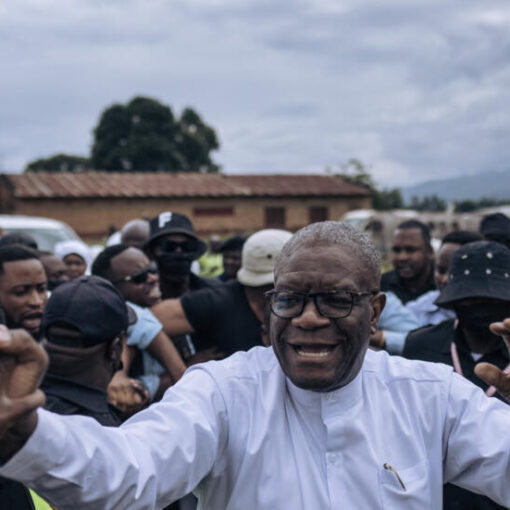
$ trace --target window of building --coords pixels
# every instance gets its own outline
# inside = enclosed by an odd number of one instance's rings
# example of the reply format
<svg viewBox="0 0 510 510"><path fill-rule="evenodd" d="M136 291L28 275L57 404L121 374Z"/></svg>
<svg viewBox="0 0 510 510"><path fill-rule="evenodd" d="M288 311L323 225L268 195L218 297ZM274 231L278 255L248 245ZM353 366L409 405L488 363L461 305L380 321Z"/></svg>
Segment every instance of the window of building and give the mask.
<svg viewBox="0 0 510 510"><path fill-rule="evenodd" d="M285 207L266 207L265 210L265 226L269 228L285 228Z"/></svg>
<svg viewBox="0 0 510 510"><path fill-rule="evenodd" d="M221 217L230 216L234 215L233 207L198 207L193 209L193 216L198 217L214 217L223 216Z"/></svg>
<svg viewBox="0 0 510 510"><path fill-rule="evenodd" d="M325 221L329 219L329 212L327 207L321 206L314 206L309 208L309 222L312 223L323 221Z"/></svg>

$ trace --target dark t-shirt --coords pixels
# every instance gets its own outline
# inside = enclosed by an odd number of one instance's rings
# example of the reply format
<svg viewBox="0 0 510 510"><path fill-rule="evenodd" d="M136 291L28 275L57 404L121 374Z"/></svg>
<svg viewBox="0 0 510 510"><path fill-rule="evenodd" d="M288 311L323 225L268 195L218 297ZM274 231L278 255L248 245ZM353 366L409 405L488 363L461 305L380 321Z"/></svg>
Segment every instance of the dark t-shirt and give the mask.
<svg viewBox="0 0 510 510"><path fill-rule="evenodd" d="M475 362L460 331L454 328L455 320L451 319L432 326L427 326L410 332L407 337L402 355L409 359L416 359L425 361L438 362L453 366L453 361L451 353L451 342L456 344L461 367L464 376L485 391L488 386L474 374L474 366L480 362L489 362L503 369L509 363L508 351L501 340L501 349L484 355ZM444 510L497 510L505 508L499 505L488 498L471 492L451 484L446 484L444 488Z"/></svg>
<svg viewBox="0 0 510 510"><path fill-rule="evenodd" d="M223 352L228 355L240 350L247 350L262 343L261 323L251 308L245 295L243 286L235 279L220 286L185 294L181 299L182 306L186 316L196 333L200 349L216 346Z"/></svg>
<svg viewBox="0 0 510 510"><path fill-rule="evenodd" d="M23 484L6 478L0 477L0 510L34 510L34 505L28 489Z"/></svg>
<svg viewBox="0 0 510 510"><path fill-rule="evenodd" d="M101 425L108 426L117 426L121 424L120 416L115 409L108 402L106 392L100 389L86 385L80 384L69 379L47 374L42 382L41 387L46 396L46 403L44 407L48 410L63 415L76 415L89 416L97 420Z"/></svg>
<svg viewBox="0 0 510 510"><path fill-rule="evenodd" d="M434 280L434 268L432 265L430 272L429 277L424 287L415 292L412 292L406 288L398 274L395 270L388 271L381 276L381 289L383 292L390 291L397 295L398 297L404 304L408 302L416 299L423 294L431 290L435 290L436 288Z"/></svg>
<svg viewBox="0 0 510 510"><path fill-rule="evenodd" d="M191 359L196 352L209 346L207 344L194 334L188 334L186 335L172 336L172 340L177 350L184 361L187 362ZM191 273L189 277L189 291L184 294L185 295L204 289L221 287L225 284L218 279L201 277L193 273ZM136 358L139 363L134 364L130 373L130 375L137 376L143 373L143 369L140 355ZM164 299L168 296L162 295L163 299Z"/></svg>

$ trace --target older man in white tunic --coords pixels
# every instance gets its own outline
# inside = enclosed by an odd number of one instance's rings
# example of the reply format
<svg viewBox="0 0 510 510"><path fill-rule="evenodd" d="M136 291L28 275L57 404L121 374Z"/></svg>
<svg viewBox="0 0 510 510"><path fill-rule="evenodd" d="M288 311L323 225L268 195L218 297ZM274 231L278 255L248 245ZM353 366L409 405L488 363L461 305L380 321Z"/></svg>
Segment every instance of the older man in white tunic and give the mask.
<svg viewBox="0 0 510 510"><path fill-rule="evenodd" d="M5 461L0 473L30 485L60 509L158 509L194 489L199 499L199 508L219 509L441 509L442 483L448 481L485 494L502 504L510 507L510 410L506 404L492 398L442 365L409 361L366 350L386 298L379 291L379 262L373 246L363 234L338 222L323 222L303 228L284 246L275 268L275 290L269 293L271 312L268 325L272 348L257 347L219 362L211 362L191 368L159 403L133 417L119 429L102 428L95 421L77 417L65 417L34 409L41 403L41 396L35 389L45 366L39 348L21 333L1 333L0 458ZM494 367L485 366L483 375L510 399L510 377ZM510 320L492 326L495 332L510 338Z"/></svg>

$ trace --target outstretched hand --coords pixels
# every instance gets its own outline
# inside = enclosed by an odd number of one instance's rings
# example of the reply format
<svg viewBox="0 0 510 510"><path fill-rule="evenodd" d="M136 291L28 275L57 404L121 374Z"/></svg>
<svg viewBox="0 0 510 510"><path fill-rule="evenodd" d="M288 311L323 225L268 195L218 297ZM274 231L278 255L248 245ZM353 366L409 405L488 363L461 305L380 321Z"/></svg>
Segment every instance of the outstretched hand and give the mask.
<svg viewBox="0 0 510 510"><path fill-rule="evenodd" d="M491 364L483 362L476 365L475 368L475 374L489 385L493 385L500 394L504 397L506 401L510 403L510 371L502 370ZM510 354L510 317L501 322L492 323L490 327L491 331L496 335L501 336L505 342Z"/></svg>
<svg viewBox="0 0 510 510"><path fill-rule="evenodd" d="M38 389L48 363L48 356L42 347L36 343L29 333L24 330L9 330L4 326L0 324L0 461L6 461L20 449L35 429L37 421L36 409L44 404L45 398L44 393Z"/></svg>

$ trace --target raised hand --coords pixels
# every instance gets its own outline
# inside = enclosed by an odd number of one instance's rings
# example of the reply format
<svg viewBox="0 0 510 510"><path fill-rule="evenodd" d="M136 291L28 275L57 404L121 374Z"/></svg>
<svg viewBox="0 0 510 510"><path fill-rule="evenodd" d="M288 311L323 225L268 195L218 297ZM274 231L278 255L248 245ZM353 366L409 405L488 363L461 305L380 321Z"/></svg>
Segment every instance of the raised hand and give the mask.
<svg viewBox="0 0 510 510"><path fill-rule="evenodd" d="M45 398L43 392L38 389L48 363L48 356L42 347L34 341L30 334L24 330L9 330L4 326L0 325L0 460L5 461L20 449L35 429L37 422L36 409L44 404Z"/></svg>
<svg viewBox="0 0 510 510"><path fill-rule="evenodd" d="M475 372L477 376L488 384L493 385L500 394L510 403L510 370L502 370L492 364L486 363L480 363L475 366ZM490 328L493 333L502 337L505 342L510 354L510 317L501 322L492 323Z"/></svg>

